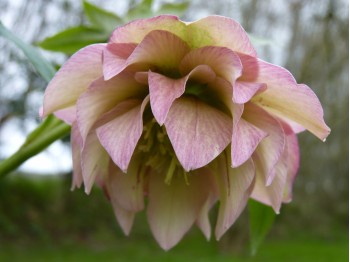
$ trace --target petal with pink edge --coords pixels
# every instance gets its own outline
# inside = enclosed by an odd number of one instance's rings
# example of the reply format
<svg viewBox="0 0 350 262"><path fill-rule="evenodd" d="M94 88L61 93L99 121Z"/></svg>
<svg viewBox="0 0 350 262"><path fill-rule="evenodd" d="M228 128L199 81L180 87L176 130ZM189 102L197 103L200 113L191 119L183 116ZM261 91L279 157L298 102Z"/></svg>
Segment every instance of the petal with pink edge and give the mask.
<svg viewBox="0 0 350 262"><path fill-rule="evenodd" d="M109 43L140 43L149 32L156 30L165 30L177 35L182 39L186 39L186 25L184 22L180 21L178 17L171 15L161 15L153 18L141 19L135 20L123 26L117 28L113 33L110 39Z"/></svg>
<svg viewBox="0 0 350 262"><path fill-rule="evenodd" d="M206 65L210 66L212 70L216 73L216 75L223 78L229 82L233 85L236 79L241 75L242 67L239 56L235 52L225 47L208 46L197 49L195 49L188 53L182 60L180 66L180 71L183 75L187 74L194 68L199 65Z"/></svg>
<svg viewBox="0 0 350 262"><path fill-rule="evenodd" d="M266 90L266 84L262 83L256 83L240 81L236 81L234 86L233 93L233 102L241 104L241 103L245 103L251 100L252 97L258 93L262 92Z"/></svg>
<svg viewBox="0 0 350 262"><path fill-rule="evenodd" d="M231 146L231 157L232 167L238 167L249 159L259 144L268 134L262 130L253 125L241 118L233 132Z"/></svg>
<svg viewBox="0 0 350 262"><path fill-rule="evenodd" d="M215 78L215 74L209 66L201 65L196 67L186 76L179 79L175 79L167 77L157 73L149 72L148 74L148 78L150 97L151 108L154 116L157 121L160 125L163 125L168 113L171 106L175 99L179 98L185 92L186 84L189 79L194 79L202 83L213 81Z"/></svg>
<svg viewBox="0 0 350 262"><path fill-rule="evenodd" d="M125 63L127 59L134 50L135 49L137 45L133 43L118 43L120 44L113 43L109 43L103 51L103 70L104 80L108 80L120 72L120 68L124 67Z"/></svg>
<svg viewBox="0 0 350 262"><path fill-rule="evenodd" d="M174 101L169 111L165 124L167 133L175 151L177 157L183 168L187 171L199 168L205 166L220 154L230 142L232 133L232 120L229 116L215 108L208 105L193 97L182 97Z"/></svg>
<svg viewBox="0 0 350 262"><path fill-rule="evenodd" d="M50 82L45 92L44 98L43 117L47 116L57 110L72 106L80 95L87 89L91 82L102 75L102 52L106 45L104 44L96 44L85 47L76 53L63 65Z"/></svg>
<svg viewBox="0 0 350 262"><path fill-rule="evenodd" d="M278 121L263 109L258 106L248 102L245 106L243 117L246 121L252 124L269 135L263 139L259 144L255 151L255 154L259 155L261 166L263 169L262 173L265 175L265 184L269 186L274 178L275 174L274 168L277 163L283 154L285 142L285 137L283 129Z"/></svg>
<svg viewBox="0 0 350 262"><path fill-rule="evenodd" d="M132 74L122 74L110 80L104 81L102 77L93 82L89 89L81 96L79 98L77 102L77 120L82 138L84 143L87 134L100 116L115 107L120 102L130 98L138 97L142 98L146 96L148 90L147 87L141 84L137 83Z"/></svg>
<svg viewBox="0 0 350 262"><path fill-rule="evenodd" d="M209 16L194 22L188 24L188 42L191 43L191 47L198 48L205 46L224 46L229 48L234 51L253 56L256 56L256 52L253 47L247 34L240 24L234 20L226 17L220 16Z"/></svg>
<svg viewBox="0 0 350 262"><path fill-rule="evenodd" d="M227 157L222 157L223 161L221 164L220 173L218 176L221 186L220 206L218 216L215 232L216 239L219 240L225 232L229 229L239 216L244 209L249 198L254 180L255 176L255 169L254 164L252 160L246 161L244 164L237 168L231 168Z"/></svg>
<svg viewBox="0 0 350 262"><path fill-rule="evenodd" d="M329 135L330 131L329 127L325 123L323 117L324 116L322 107L315 93L307 86L303 84L297 84L290 72L283 68L249 56L240 55L244 70L243 69L242 81L253 81L261 83L266 83L268 89L254 97L252 101L262 106L268 111L284 119L287 118L301 125L322 140L323 140Z"/></svg>
<svg viewBox="0 0 350 262"><path fill-rule="evenodd" d="M76 188L80 188L82 184L83 180L81 166L81 139L78 127L75 122L72 124L71 135L71 144L72 154L73 172L73 176L71 190L73 190Z"/></svg>
<svg viewBox="0 0 350 262"><path fill-rule="evenodd" d="M150 176L149 187L149 201L147 213L148 219L152 233L159 244L164 250L168 250L178 243L184 235L191 227L198 216L200 211L208 196L209 190L208 186L210 186L208 182L204 177L197 174L188 174L188 185L183 177L182 171L178 169L178 172L172 177L171 184L167 185L164 181L164 176L157 174L153 174Z"/></svg>
<svg viewBox="0 0 350 262"><path fill-rule="evenodd" d="M111 189L113 190L114 197L115 197L120 207L126 211L135 212L141 211L144 207L144 200L143 196L144 194L143 177L140 171L140 167L141 159L133 159L128 170L126 174L121 171L117 166L111 163L109 176L108 177L108 183L112 185Z"/></svg>
<svg viewBox="0 0 350 262"><path fill-rule="evenodd" d="M141 136L143 129L143 121L142 117L145 106L149 103L149 96L147 96L141 104L141 100L139 105L131 108L111 121L103 125L97 129L97 134L102 145L106 150L116 165L126 174L132 156L135 148Z"/></svg>

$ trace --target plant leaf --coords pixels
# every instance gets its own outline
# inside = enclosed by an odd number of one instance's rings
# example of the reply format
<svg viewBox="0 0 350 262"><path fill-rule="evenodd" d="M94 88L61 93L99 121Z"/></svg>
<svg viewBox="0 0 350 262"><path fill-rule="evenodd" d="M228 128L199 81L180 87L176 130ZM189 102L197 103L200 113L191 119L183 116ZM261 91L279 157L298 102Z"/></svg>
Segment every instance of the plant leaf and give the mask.
<svg viewBox="0 0 350 262"><path fill-rule="evenodd" d="M21 49L37 71L48 83L54 75L56 71L52 65L37 51L37 49L30 45L25 43L19 38L10 31L0 22L0 35L1 35L9 40L14 43L17 47Z"/></svg>
<svg viewBox="0 0 350 262"><path fill-rule="evenodd" d="M103 9L99 8L99 7L92 4L87 1L84 1L83 3L85 14L88 19L93 26L106 32L110 33L119 25L123 23L123 21L120 17L113 13Z"/></svg>
<svg viewBox="0 0 350 262"><path fill-rule="evenodd" d="M189 6L189 2L185 1L187 2L175 3L168 3L163 5L157 10L155 14L157 15L164 14L171 14L175 15L180 16L187 10Z"/></svg>
<svg viewBox="0 0 350 262"><path fill-rule="evenodd" d="M42 42L36 43L41 47L47 50L59 52L63 52L67 54L72 54L84 47L91 44L98 43L107 42L110 32L104 32L98 29L88 27L84 26L78 26L76 27L69 28L54 35L45 39Z"/></svg>
<svg viewBox="0 0 350 262"><path fill-rule="evenodd" d="M265 205L253 200L249 200L249 206L250 228L250 239L251 255L255 255L260 245L263 241L267 234L271 228L273 223L276 216L274 212L271 207Z"/></svg>
<svg viewBox="0 0 350 262"><path fill-rule="evenodd" d="M153 2L153 0L142 0L139 4L131 8L126 15L127 20L132 20L142 18L146 18L152 16L153 16L152 8Z"/></svg>

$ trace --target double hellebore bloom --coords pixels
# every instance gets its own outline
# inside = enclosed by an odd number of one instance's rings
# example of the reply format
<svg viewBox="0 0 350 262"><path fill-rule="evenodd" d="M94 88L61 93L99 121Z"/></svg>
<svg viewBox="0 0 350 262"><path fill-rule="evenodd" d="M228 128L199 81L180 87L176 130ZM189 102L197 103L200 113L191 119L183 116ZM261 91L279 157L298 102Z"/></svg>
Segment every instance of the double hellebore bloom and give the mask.
<svg viewBox="0 0 350 262"><path fill-rule="evenodd" d="M296 134L306 129L322 140L326 138L330 131L323 119L323 110L317 97L309 87L303 84L297 84L290 72L283 68L263 61L259 59L244 29L234 20L218 16L210 16L191 23L183 22L174 16L164 15L153 18L137 20L115 29L108 43L90 45L80 50L65 63L52 80L45 92L43 117L52 113L73 126L71 138L74 170L72 188L80 187L83 182L88 194L95 181L104 188L112 204L117 219L125 234L129 234L136 213L146 208L151 231L162 248L167 249L174 247L195 222L206 237L210 238L211 230L208 214L215 203L220 202L215 231L215 235L218 240L235 221L251 198L270 206L278 213L282 203L291 201L292 187L299 164L299 150Z"/></svg>

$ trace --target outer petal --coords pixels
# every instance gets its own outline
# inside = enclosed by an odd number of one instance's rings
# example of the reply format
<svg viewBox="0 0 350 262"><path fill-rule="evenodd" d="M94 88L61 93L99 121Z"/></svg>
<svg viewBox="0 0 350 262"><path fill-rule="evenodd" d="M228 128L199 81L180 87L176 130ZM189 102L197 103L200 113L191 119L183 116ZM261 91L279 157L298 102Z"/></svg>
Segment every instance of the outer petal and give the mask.
<svg viewBox="0 0 350 262"><path fill-rule="evenodd" d="M85 91L92 81L96 79L102 75L102 51L105 47L105 44L94 44L86 47L80 50L71 57L61 68L50 82L45 92L43 111L43 118L57 110L72 106L80 95Z"/></svg>
<svg viewBox="0 0 350 262"><path fill-rule="evenodd" d="M82 172L85 188L85 193L89 194L97 176L103 177L107 176L108 172L109 157L107 153L101 145L96 135L95 129L88 133L87 139L83 149L81 153L81 158Z"/></svg>
<svg viewBox="0 0 350 262"><path fill-rule="evenodd" d="M231 146L231 157L232 167L238 167L249 159L254 152L258 145L268 134L262 130L253 125L241 118L233 132Z"/></svg>
<svg viewBox="0 0 350 262"><path fill-rule="evenodd" d="M266 90L266 84L262 83L256 83L240 81L236 81L234 86L233 93L233 102L236 103L245 103L251 100L253 96L257 94Z"/></svg>
<svg viewBox="0 0 350 262"><path fill-rule="evenodd" d="M149 72L148 76L148 80L150 93L150 101L153 114L155 118L160 125L163 125L170 108L175 99L181 97L185 91L186 84L189 79L195 79L200 82L204 83L212 81L215 79L215 74L209 66L201 65L196 67L186 76L182 78L178 79L169 78L157 73Z"/></svg>
<svg viewBox="0 0 350 262"><path fill-rule="evenodd" d="M108 181L106 184L107 189L110 200L112 204L115 216L123 231L125 235L129 235L130 232L133 224L135 213L136 212L126 210L121 207L119 203L118 196L117 197L118 192L115 188L119 185L115 184L119 182L114 179L110 179L110 176L113 176L115 169L119 169L113 164L115 163L111 163L110 168L110 173L108 177Z"/></svg>
<svg viewBox="0 0 350 262"><path fill-rule="evenodd" d="M291 120L303 126L323 141L329 134L330 130L323 120L323 109L317 97L309 87L303 84L297 84L290 72L283 68L275 65L270 64L261 60L246 56L241 55L241 59L244 68L243 75L243 81L253 81L267 84L267 90L264 92L254 97L253 102L262 106L270 112L277 115Z"/></svg>
<svg viewBox="0 0 350 262"><path fill-rule="evenodd" d="M282 126L286 135L286 143L287 157L286 161L288 170L287 176L287 180L285 188L283 202L290 202L292 199L292 190L293 184L297 174L297 172L299 168L299 162L300 156L299 149L298 140L296 135L288 124L282 122Z"/></svg>
<svg viewBox="0 0 350 262"><path fill-rule="evenodd" d="M122 101L132 98L139 97L143 98L147 93L147 89L144 85L137 83L132 74L122 74L108 81L105 81L101 78L93 82L88 91L83 94L78 100L77 105L77 120L84 143L85 138L93 125L94 125L97 119L104 113L110 110Z"/></svg>
<svg viewBox="0 0 350 262"><path fill-rule="evenodd" d="M71 135L71 144L72 152L73 172L73 178L72 183L71 190L74 190L76 188L80 188L81 185L83 181L81 166L81 139L78 127L75 122L72 124Z"/></svg>
<svg viewBox="0 0 350 262"><path fill-rule="evenodd" d="M251 192L251 186L254 180L255 174L255 169L253 161L251 159L237 168L230 168L230 164L227 162L222 164L221 172L218 179L220 180L221 188L220 206L216 228L215 234L218 241L221 237L227 230L236 220L243 210L246 204Z"/></svg>
<svg viewBox="0 0 350 262"><path fill-rule="evenodd" d="M233 85L235 81L241 74L242 69L242 65L239 56L235 52L225 47L208 46L197 49L194 49L185 56L181 62L180 66L180 70L183 75L188 73L194 68L199 65L206 65L210 66L215 73L229 82Z"/></svg>
<svg viewBox="0 0 350 262"><path fill-rule="evenodd" d="M244 119L269 135L265 138L264 138L257 148L255 152L259 156L261 163L262 172L265 177L265 184L269 186L274 178L275 174L274 168L277 163L283 154L285 142L284 133L283 129L278 121L261 108L253 104L249 103L250 104L246 104L245 109L243 116Z"/></svg>
<svg viewBox="0 0 350 262"><path fill-rule="evenodd" d="M168 114L165 125L168 135L179 161L186 171L196 169L204 166L210 162L222 152L230 142L232 129L232 120L224 113L192 97L181 97L174 102Z"/></svg>
<svg viewBox="0 0 350 262"><path fill-rule="evenodd" d="M129 169L127 174L123 173L119 168L112 163L110 167L110 172L107 183L111 185L111 189L118 204L122 209L128 211L132 212L136 212L140 211L144 208L143 189L143 176L139 172L139 167L140 161L133 161Z"/></svg>
<svg viewBox="0 0 350 262"><path fill-rule="evenodd" d="M255 154L253 157L254 163L256 167L256 179L254 188L251 197L258 201L271 206L278 215L283 200L283 196L286 183L287 175L287 165L286 161L288 157L288 152L285 150L282 157L275 166L275 171L276 175L275 175L274 179L270 185L266 186L265 181L264 169L264 165L260 158L260 156Z"/></svg>
<svg viewBox="0 0 350 262"><path fill-rule="evenodd" d="M174 34L167 31L159 30L154 30L145 36L145 37L142 41L135 49L125 62L124 64L120 63L113 70L113 76L119 73L129 66L133 65L137 66L137 71L142 71L147 70L151 68L155 68L162 71L162 73L171 73L178 68L179 63L185 55L190 49L188 45L180 38Z"/></svg>
<svg viewBox="0 0 350 262"><path fill-rule="evenodd" d="M107 46L103 51L103 70L104 80L108 80L112 78L114 76L120 71L119 68L124 66L126 60L134 50L135 49L137 45L133 43L121 43L117 44L113 43L111 43L107 45Z"/></svg>
<svg viewBox="0 0 350 262"><path fill-rule="evenodd" d="M72 125L72 123L76 121L76 107L75 105L61 110L56 111L54 114L56 117L62 120L67 123L67 124Z"/></svg>
<svg viewBox="0 0 350 262"><path fill-rule="evenodd" d="M147 213L149 223L153 234L158 243L163 249L168 250L179 242L183 236L190 228L193 224L198 216L201 209L208 196L209 191L208 188L209 184L204 176L193 174L188 174L188 185L182 175L182 171L178 170L180 172L173 176L170 186L164 183L164 176L157 174L153 174L150 176L149 187L149 203Z"/></svg>
<svg viewBox="0 0 350 262"><path fill-rule="evenodd" d="M110 42L117 43L140 43L145 36L150 32L156 30L165 30L177 35L183 39L186 39L186 26L184 22L180 21L178 17L170 15L161 15L153 18L135 20L123 26L117 28L113 33L110 39Z"/></svg>
<svg viewBox="0 0 350 262"><path fill-rule="evenodd" d="M199 20L188 25L188 40L191 44L191 47L199 48L205 46L224 46L229 48L234 51L253 56L256 56L256 52L253 47L247 34L240 24L232 19L220 16L209 16Z"/></svg>
<svg viewBox="0 0 350 262"><path fill-rule="evenodd" d="M149 101L149 97L147 96L142 103L140 102L138 106L130 108L125 113L118 116L113 120L103 125L97 129L97 134L102 145L106 150L116 165L125 173L127 172L127 169L133 153L138 141L141 136L143 129L143 122L142 118L143 112L145 107Z"/></svg>

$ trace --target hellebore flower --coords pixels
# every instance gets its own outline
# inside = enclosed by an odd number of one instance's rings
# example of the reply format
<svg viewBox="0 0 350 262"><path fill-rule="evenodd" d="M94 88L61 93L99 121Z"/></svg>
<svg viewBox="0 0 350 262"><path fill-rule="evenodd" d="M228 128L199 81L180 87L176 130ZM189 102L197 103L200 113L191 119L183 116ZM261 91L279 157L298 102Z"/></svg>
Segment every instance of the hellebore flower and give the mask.
<svg viewBox="0 0 350 262"><path fill-rule="evenodd" d="M95 181L104 188L112 204L117 219L126 235L130 233L135 214L145 208L145 198L147 203L147 215L152 233L162 248L169 249L177 243L195 222L206 237L210 239L211 229L207 214L216 202L220 203L215 231L215 235L218 240L234 222L243 210L250 197L270 206L278 213L282 203L291 201L293 183L299 166L299 150L296 134L306 129L322 140L326 139L330 131L323 119L323 110L317 97L308 86L296 82L290 72L283 68L263 61L259 59L244 29L234 20L219 16L210 16L191 23L184 22L174 16L164 15L153 18L137 20L115 29L108 43L90 45L80 50L65 63L49 84L45 92L43 117L52 113L73 126L71 138L74 170L72 188L80 187L83 182L88 194Z"/></svg>

